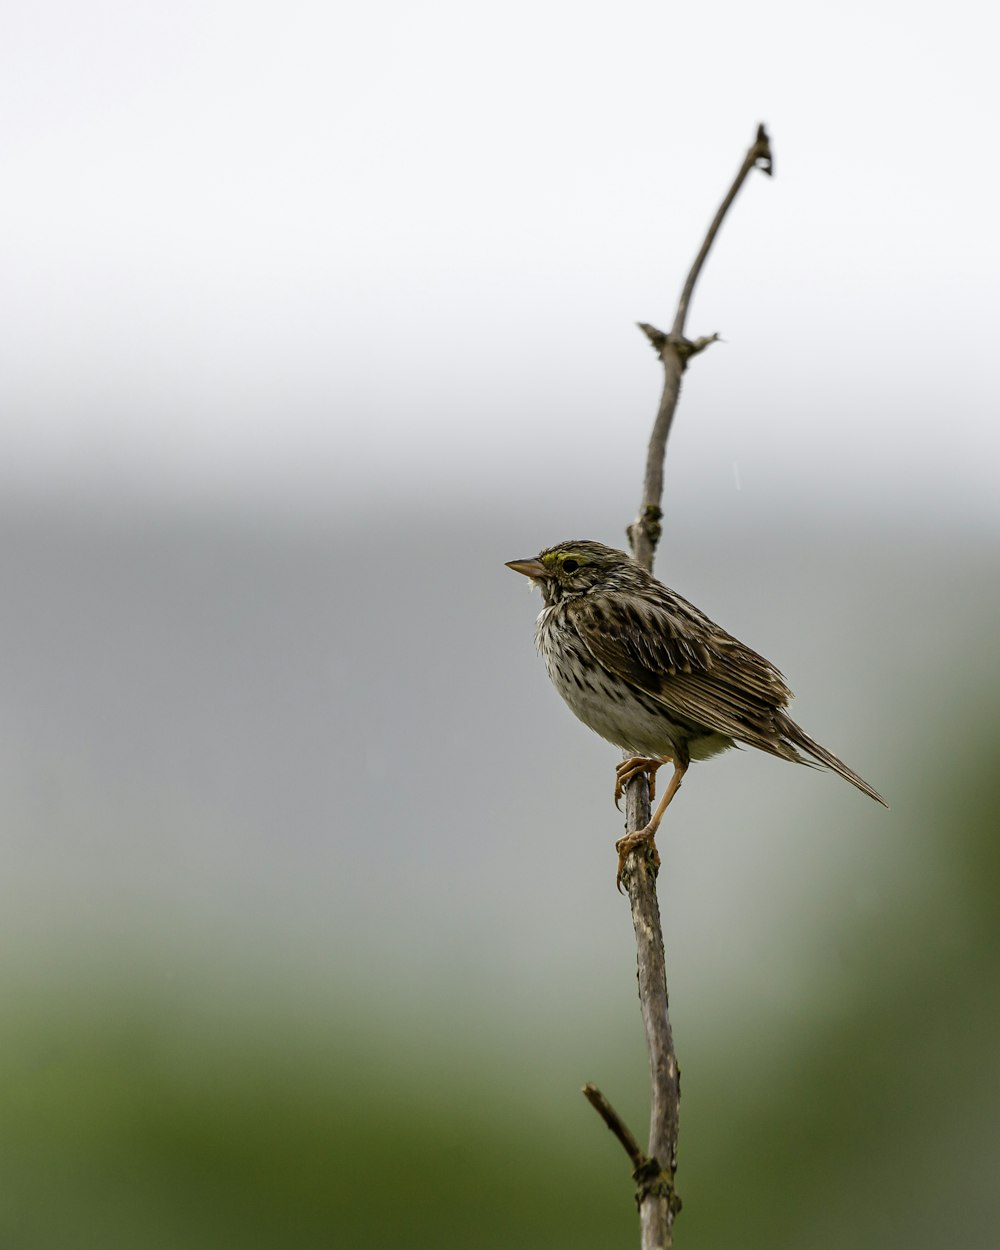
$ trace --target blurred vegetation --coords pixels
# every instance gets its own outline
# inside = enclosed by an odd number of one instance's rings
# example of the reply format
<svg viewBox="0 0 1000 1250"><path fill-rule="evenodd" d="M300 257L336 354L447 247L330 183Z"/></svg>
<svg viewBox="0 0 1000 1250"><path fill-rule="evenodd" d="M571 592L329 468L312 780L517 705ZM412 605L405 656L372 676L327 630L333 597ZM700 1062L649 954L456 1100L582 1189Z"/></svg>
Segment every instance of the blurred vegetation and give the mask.
<svg viewBox="0 0 1000 1250"><path fill-rule="evenodd" d="M504 1045L502 1020L485 1040L426 1032L407 1047L405 1019L388 1032L358 995L293 993L269 972L212 977L181 968L155 987L130 980L120 951L103 969L8 975L0 1047L2 1069L0 1243L12 1250L121 1246L172 1247L602 1246L635 1244L636 1230L625 1156L576 1092L579 1080L544 1049L538 1062ZM994 1174L997 1156L1000 917L996 902L1000 849L996 835L997 781L991 749L957 766L938 812L950 812L950 824L933 833L947 848L949 870L879 909L853 935L851 994L823 1016L806 1011L792 1034L766 1037L735 1014L709 1038L688 1022L681 1054L685 1066L678 1244L700 1247L832 1247L997 1246L1000 1208ZM632 1090L607 1089L613 1100L642 1105L645 1074L636 1071Z"/></svg>
<svg viewBox="0 0 1000 1250"><path fill-rule="evenodd" d="M338 1029L309 1018L308 1011L271 1003L218 1005L202 985L180 1020L176 995L159 1002L143 994L88 1003L45 995L16 995L3 1027L3 1143L4 1199L0 1213L0 1239L5 1247L357 1246L418 1245L605 1244L621 1224L623 1163L609 1167L589 1135L533 1120L531 1088L503 1102L490 1082L491 1058L478 1076L437 1053L391 1056L377 1035L366 1049L353 1019Z"/></svg>

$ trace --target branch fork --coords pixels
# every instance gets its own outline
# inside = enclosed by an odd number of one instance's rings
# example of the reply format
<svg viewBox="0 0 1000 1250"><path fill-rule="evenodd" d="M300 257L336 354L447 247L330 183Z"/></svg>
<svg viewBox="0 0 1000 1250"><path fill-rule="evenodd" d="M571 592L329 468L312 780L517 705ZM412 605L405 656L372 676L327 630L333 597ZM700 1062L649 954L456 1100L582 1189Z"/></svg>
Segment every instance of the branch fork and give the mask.
<svg viewBox="0 0 1000 1250"><path fill-rule="evenodd" d="M681 1209L681 1200L674 1189L672 1175L663 1169L656 1158L646 1156L639 1146L636 1138L600 1090L589 1082L582 1089L583 1094L602 1118L611 1132L618 1138L633 1165L632 1177L636 1184L635 1201L640 1211L643 1203L649 1197L666 1200L675 1214Z"/></svg>

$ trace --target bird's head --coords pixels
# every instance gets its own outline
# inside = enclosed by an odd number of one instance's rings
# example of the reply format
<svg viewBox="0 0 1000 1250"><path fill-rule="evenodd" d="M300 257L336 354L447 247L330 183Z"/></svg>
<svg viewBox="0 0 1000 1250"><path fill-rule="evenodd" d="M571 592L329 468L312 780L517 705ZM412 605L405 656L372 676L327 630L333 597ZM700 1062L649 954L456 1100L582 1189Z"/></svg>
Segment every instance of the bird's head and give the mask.
<svg viewBox="0 0 1000 1250"><path fill-rule="evenodd" d="M528 577L540 587L546 605L550 606L563 599L582 596L595 591L632 589L636 579L642 577L642 570L626 553L589 540L569 540L545 549L536 558L508 562L507 567Z"/></svg>

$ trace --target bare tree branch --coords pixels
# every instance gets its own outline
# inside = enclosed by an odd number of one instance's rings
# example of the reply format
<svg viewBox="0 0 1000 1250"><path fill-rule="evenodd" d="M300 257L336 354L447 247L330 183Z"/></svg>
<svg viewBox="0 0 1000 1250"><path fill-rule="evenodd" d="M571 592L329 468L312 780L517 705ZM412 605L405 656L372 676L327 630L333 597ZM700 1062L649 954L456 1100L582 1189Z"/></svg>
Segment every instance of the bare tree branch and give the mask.
<svg viewBox="0 0 1000 1250"><path fill-rule="evenodd" d="M674 1187L679 1124L680 1072L675 1053L670 1022L663 939L656 890L656 870L645 848L636 848L627 857L623 878L629 895L637 948L639 994L652 1079L649 1151L633 1172L640 1215L642 1250L672 1250L674 1218L681 1206ZM758 167L770 175L773 167L768 137L762 125L714 219L685 282L669 335L645 324L640 326L660 356L664 369L663 392L648 449L642 502L637 519L628 530L636 560L650 571L661 530L663 474L666 445L680 391L681 379L688 360L718 339L716 334L690 341L684 337L684 328L695 285L724 217L752 168ZM630 833L645 827L650 817L648 777L640 773L626 790L626 830Z"/></svg>
<svg viewBox="0 0 1000 1250"><path fill-rule="evenodd" d="M675 1052L670 1021L663 938L656 888L656 869L641 850L629 854L623 878L629 897L636 941L638 990L649 1059L651 1093L649 1146L642 1176L637 1176L636 1199L640 1212L642 1250L668 1250L673 1245L672 1225L681 1204L674 1188L679 1128L680 1071ZM626 793L626 829L630 832L646 826L650 817L648 779L643 776L630 784Z"/></svg>
<svg viewBox="0 0 1000 1250"><path fill-rule="evenodd" d="M726 214L751 170L757 167L769 175L774 172L769 137L761 124L754 143L748 150L739 171L712 222L683 287L671 331L668 335L643 322L640 327L654 346L664 367L664 382L659 409L648 446L642 503L637 518L628 530L634 556L639 563L651 571L656 546L661 533L663 474L666 446L680 392L681 379L689 359L718 339L717 334L690 341L683 336L690 303L696 283Z"/></svg>

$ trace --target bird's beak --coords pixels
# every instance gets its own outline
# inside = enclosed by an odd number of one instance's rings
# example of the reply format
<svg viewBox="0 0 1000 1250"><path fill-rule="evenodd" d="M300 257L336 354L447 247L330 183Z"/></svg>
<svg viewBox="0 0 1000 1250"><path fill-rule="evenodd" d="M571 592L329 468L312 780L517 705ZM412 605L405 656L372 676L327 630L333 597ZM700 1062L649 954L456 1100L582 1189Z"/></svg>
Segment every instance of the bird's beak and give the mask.
<svg viewBox="0 0 1000 1250"><path fill-rule="evenodd" d="M548 577L548 571L545 565L537 558L522 560L507 561L506 566L514 571L536 580Z"/></svg>

